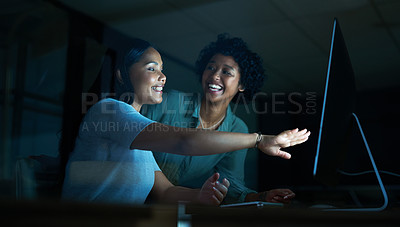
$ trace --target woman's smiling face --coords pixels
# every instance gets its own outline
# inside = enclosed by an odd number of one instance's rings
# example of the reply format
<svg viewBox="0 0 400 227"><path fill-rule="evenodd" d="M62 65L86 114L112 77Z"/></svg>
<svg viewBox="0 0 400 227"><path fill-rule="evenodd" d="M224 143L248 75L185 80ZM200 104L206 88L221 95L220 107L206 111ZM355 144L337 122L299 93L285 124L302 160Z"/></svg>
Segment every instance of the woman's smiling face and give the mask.
<svg viewBox="0 0 400 227"><path fill-rule="evenodd" d="M153 104L157 104L162 102L162 91L166 81L166 76L162 73L163 67L163 63L160 55L158 51L151 47L144 52L139 61L135 63L130 67L129 72L130 79L135 93L134 105Z"/></svg>
<svg viewBox="0 0 400 227"><path fill-rule="evenodd" d="M242 86L239 84L240 80L240 70L238 65L232 56L225 56L221 54L215 54L210 60L206 66L202 76L202 85L203 91L207 101L214 103L225 101L229 103L238 91L243 91Z"/></svg>

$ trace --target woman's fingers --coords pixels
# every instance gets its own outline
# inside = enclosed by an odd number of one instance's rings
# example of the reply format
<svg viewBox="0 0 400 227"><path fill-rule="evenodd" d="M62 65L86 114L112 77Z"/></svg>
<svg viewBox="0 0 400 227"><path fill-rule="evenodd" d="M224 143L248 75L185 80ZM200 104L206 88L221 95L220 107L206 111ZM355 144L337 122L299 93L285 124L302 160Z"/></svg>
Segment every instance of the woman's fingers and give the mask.
<svg viewBox="0 0 400 227"><path fill-rule="evenodd" d="M276 153L276 156L279 157L286 159L290 159L291 158L291 154L287 152L282 150L278 150Z"/></svg>
<svg viewBox="0 0 400 227"><path fill-rule="evenodd" d="M290 145L288 146L292 146L303 143L308 140L309 137L311 133L310 131L307 131L307 129L303 129L297 133L290 136L292 137L288 138L290 141Z"/></svg>
<svg viewBox="0 0 400 227"><path fill-rule="evenodd" d="M209 183L214 183L218 180L220 175L219 175L218 171L217 173L215 173L211 176L209 177L207 181L211 182Z"/></svg>
<svg viewBox="0 0 400 227"><path fill-rule="evenodd" d="M216 183L214 187L213 186L214 194L218 199L218 200L222 202L222 201L225 197L228 191L229 186L230 184L228 180L226 179L224 179L222 183L218 181Z"/></svg>
<svg viewBox="0 0 400 227"><path fill-rule="evenodd" d="M212 199L211 204L215 205L219 205L222 201L218 199L214 194L211 199L211 201Z"/></svg>
<svg viewBox="0 0 400 227"><path fill-rule="evenodd" d="M223 180L223 185L227 188L229 188L230 184L230 183L225 177Z"/></svg>
<svg viewBox="0 0 400 227"><path fill-rule="evenodd" d="M290 193L290 194L284 196L283 199L285 200L289 200L294 198L295 196L295 194L294 193Z"/></svg>
<svg viewBox="0 0 400 227"><path fill-rule="evenodd" d="M295 195L290 189L275 189L268 191L268 193L267 200L265 201L271 202L286 203L290 203L291 199L292 199L296 196Z"/></svg>
<svg viewBox="0 0 400 227"><path fill-rule="evenodd" d="M224 196L222 192L220 191L215 187L213 187L214 195L212 196L214 196L218 199L219 203L220 201L221 203L224 198Z"/></svg>

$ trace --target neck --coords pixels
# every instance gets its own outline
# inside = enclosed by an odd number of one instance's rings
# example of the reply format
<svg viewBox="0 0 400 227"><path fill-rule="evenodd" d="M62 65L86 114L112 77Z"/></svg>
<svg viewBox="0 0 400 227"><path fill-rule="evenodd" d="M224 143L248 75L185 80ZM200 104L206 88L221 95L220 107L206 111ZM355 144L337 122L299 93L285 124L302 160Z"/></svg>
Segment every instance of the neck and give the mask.
<svg viewBox="0 0 400 227"><path fill-rule="evenodd" d="M136 111L140 112L142 105L137 103L134 101L131 105Z"/></svg>
<svg viewBox="0 0 400 227"><path fill-rule="evenodd" d="M200 111L199 115L200 115L203 125L205 128L210 127L220 121L222 123L221 119L225 117L227 108L228 108L229 103L222 103L218 104L207 102L203 97L201 104ZM217 124L216 129L218 125Z"/></svg>

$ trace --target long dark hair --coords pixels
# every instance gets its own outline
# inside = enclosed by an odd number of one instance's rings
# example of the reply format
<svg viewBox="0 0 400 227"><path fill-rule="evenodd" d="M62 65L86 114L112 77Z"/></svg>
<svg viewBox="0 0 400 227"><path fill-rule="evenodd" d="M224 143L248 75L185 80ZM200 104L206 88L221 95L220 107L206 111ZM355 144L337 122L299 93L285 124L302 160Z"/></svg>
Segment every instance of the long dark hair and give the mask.
<svg viewBox="0 0 400 227"><path fill-rule="evenodd" d="M144 40L139 39L135 39L132 43L129 44L129 48L126 48L120 52L117 56L116 63L116 69L119 69L121 74L122 82L115 80L114 83L115 94L115 98L121 101L123 101L129 104L132 104L134 99L133 95L134 91L131 81L130 82L129 70L132 65L140 60L143 54L147 49L151 47L157 49L148 42Z"/></svg>
<svg viewBox="0 0 400 227"><path fill-rule="evenodd" d="M105 54L100 72L99 72L95 81L87 93L96 95L97 102L98 101L109 96L118 100L124 101L128 104L132 104L134 99L134 91L131 80L130 82L129 70L132 65L140 60L144 52L151 47L155 49L155 47L145 40L137 39L133 39L129 43L121 44L122 48L108 49ZM80 124L86 113L87 112L81 111L81 119L75 123L71 122L72 131L72 135L64 135L63 129L59 145L60 163L60 168L59 191L61 191L65 175L65 168L70 154L73 150L75 146L75 140L79 133ZM95 104L92 100L88 100L88 96L82 95L83 99L81 104L86 106L86 110ZM115 74L117 70L120 70L122 82L115 78ZM77 105L81 105L78 102Z"/></svg>

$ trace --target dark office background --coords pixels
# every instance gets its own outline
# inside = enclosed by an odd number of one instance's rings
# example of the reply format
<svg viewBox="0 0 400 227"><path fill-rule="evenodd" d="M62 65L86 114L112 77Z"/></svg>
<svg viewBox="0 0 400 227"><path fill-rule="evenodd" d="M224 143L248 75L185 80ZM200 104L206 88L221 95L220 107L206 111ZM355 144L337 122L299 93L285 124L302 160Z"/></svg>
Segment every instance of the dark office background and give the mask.
<svg viewBox="0 0 400 227"><path fill-rule="evenodd" d="M287 129L297 127L310 129L313 134L308 142L290 150L293 154L292 160L282 160L265 156L256 151L249 152L246 162L246 182L250 188L261 190L279 187L298 188L320 186L312 177L312 173L321 109L322 98L327 66L333 18L339 19L355 72L357 91L357 112L379 169L400 174L398 139L400 126L398 102L400 83L400 1L390 0L325 1L311 0L267 0L229 1L207 0L184 1L180 0L103 1L32 0L1 0L0 27L1 112L0 191L2 196L14 196L15 184L15 164L18 159L41 154L57 156L60 133L66 118L65 107L81 95L64 98L75 91L87 91L98 72L106 48L116 43L119 37L138 37L154 43L162 52L168 84L165 88L200 92L197 76L193 73L193 65L200 50L220 33L226 32L244 39L252 49L262 56L268 77L257 100L244 106L233 106L234 111L248 124L250 131L274 134ZM349 172L358 172L372 170L367 154L363 149L354 149L358 152L350 154L345 165ZM376 184L372 174L347 181L362 184ZM383 181L392 186L400 185L400 178L383 174ZM78 41L73 39L71 34L80 37ZM359 140L355 146L363 147Z"/></svg>

